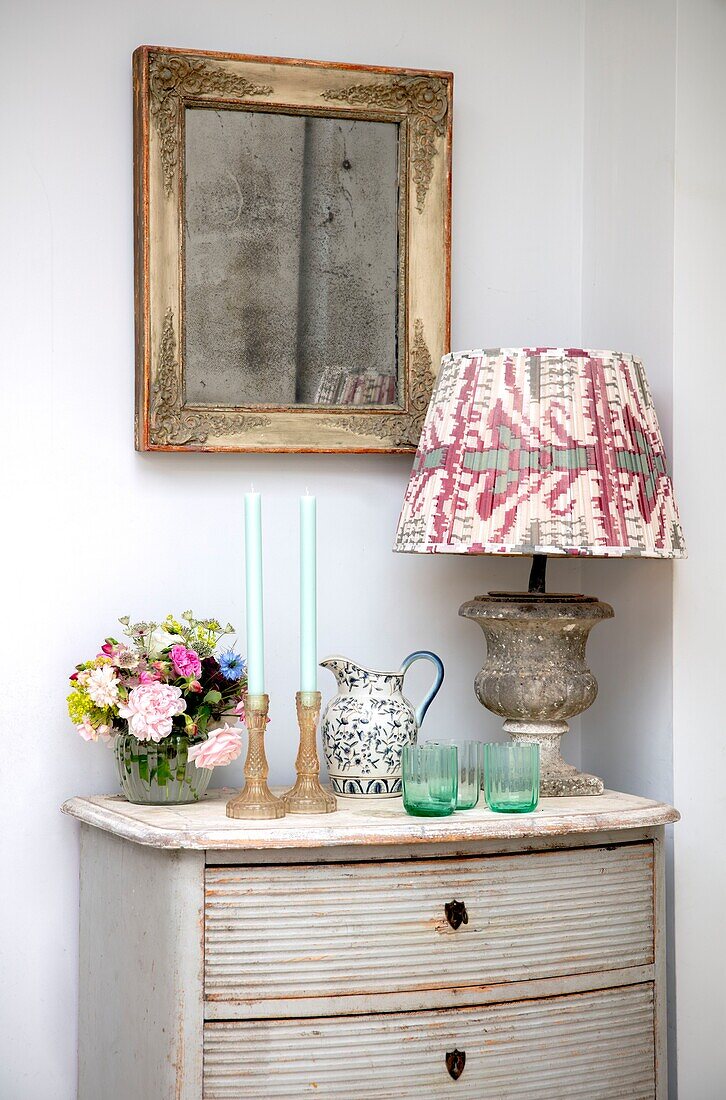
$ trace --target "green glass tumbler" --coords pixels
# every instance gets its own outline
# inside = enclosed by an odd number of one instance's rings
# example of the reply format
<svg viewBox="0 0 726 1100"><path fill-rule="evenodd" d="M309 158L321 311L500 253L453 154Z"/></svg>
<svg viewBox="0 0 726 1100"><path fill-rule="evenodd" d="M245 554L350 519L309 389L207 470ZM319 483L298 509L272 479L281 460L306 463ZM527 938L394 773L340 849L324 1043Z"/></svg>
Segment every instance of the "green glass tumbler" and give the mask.
<svg viewBox="0 0 726 1100"><path fill-rule="evenodd" d="M434 743L404 745L402 761L403 791L403 804L406 811L413 816L438 817L451 815L456 807L457 795L457 749L455 745L445 745Z"/></svg>
<svg viewBox="0 0 726 1100"><path fill-rule="evenodd" d="M540 764L540 750L538 744L500 743L485 743L484 749L485 791L487 803L492 811L507 813L524 813L534 811L539 800Z"/></svg>
<svg viewBox="0 0 726 1100"><path fill-rule="evenodd" d="M472 740L457 743L458 765L458 784L456 808L462 810L475 808L479 800L483 773L483 742Z"/></svg>

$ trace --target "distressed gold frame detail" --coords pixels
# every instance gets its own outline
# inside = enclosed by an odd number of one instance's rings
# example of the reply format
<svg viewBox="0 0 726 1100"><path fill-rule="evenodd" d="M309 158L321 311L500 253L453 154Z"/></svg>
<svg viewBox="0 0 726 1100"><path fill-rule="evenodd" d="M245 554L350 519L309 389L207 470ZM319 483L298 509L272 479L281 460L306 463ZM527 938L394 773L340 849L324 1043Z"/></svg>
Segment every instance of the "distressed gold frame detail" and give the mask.
<svg viewBox="0 0 726 1100"><path fill-rule="evenodd" d="M191 97L215 94L221 97L236 97L267 96L274 90L268 85L257 85L242 77L236 76L200 60L191 60L183 56L151 53L149 57L149 88L151 99L151 110L158 128L165 193L170 196L173 190L174 176L178 159L178 144L177 131L181 96Z"/></svg>
<svg viewBox="0 0 726 1100"><path fill-rule="evenodd" d="M268 426L270 422L268 417L240 414L232 416L185 410L181 398L182 386L173 313L170 308L166 315L159 348L159 363L153 386L152 421L155 436L162 444L180 446L191 444L204 445L211 434L233 427L241 431L247 431Z"/></svg>
<svg viewBox="0 0 726 1100"><path fill-rule="evenodd" d="M322 97L328 100L343 101L352 105L367 105L406 111L412 115L412 159L418 211L423 213L424 203L433 173L433 161L436 154L436 139L445 136L448 107L447 86L440 77L403 77L388 84L358 84L341 90L329 89L322 93Z"/></svg>
<svg viewBox="0 0 726 1100"><path fill-rule="evenodd" d="M343 65L143 46L134 53L134 126L136 305L136 445L139 450L407 452L416 450L439 360L449 350L450 302L451 74ZM184 378L184 119L187 106L248 110L396 122L399 128L399 404L390 406L231 406L186 404Z"/></svg>

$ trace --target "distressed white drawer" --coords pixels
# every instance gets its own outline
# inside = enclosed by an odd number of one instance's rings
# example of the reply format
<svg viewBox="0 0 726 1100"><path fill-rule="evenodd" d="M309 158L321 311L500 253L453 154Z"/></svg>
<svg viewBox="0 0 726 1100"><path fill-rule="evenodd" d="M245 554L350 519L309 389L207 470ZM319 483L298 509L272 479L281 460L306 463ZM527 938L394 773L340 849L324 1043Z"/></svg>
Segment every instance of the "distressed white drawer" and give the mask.
<svg viewBox="0 0 726 1100"><path fill-rule="evenodd" d="M652 964L654 955L653 852L650 841L611 848L587 848L456 859L342 864L225 867L207 867L205 882L205 996L208 1001L240 1002L447 989L592 973ZM445 905L453 901L464 902L468 920L454 929L446 918Z"/></svg>
<svg viewBox="0 0 726 1100"><path fill-rule="evenodd" d="M436 1100L453 1097L481 1100L536 1098L540 1100L644 1100L655 1096L653 991L651 983L636 986L480 1008L317 1019L244 1022L207 1022L204 1032L204 1100L296 1100L309 1095L322 1100ZM465 1053L464 1069L456 1082L447 1071L446 1055L456 1050Z"/></svg>

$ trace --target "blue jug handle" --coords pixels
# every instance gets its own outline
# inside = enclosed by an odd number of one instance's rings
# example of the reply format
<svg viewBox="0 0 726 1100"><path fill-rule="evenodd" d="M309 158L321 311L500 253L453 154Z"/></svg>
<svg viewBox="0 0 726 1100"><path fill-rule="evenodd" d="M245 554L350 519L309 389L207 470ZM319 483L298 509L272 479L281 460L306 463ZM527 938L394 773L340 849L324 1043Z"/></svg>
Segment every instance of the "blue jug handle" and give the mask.
<svg viewBox="0 0 726 1100"><path fill-rule="evenodd" d="M444 665L440 658L431 651L416 651L405 658L401 666L400 672L403 676L409 668L416 660L423 659L429 660L436 667L436 675L433 685L417 709L415 715L418 730L420 729L427 711L440 688L444 679Z"/></svg>

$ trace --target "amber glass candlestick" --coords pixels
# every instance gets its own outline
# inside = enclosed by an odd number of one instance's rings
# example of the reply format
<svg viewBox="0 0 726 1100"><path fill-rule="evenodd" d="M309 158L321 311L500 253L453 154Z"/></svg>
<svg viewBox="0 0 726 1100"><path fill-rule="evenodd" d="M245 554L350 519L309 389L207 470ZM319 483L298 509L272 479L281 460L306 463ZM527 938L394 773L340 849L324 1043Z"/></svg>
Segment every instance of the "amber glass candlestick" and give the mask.
<svg viewBox="0 0 726 1100"><path fill-rule="evenodd" d="M264 745L264 735L268 718L269 698L268 694L256 695L248 694L245 698L245 722L248 732L248 750L244 769L245 785L239 793L227 802L226 809L227 816L237 819L270 819L282 817L286 814L282 800L273 795L266 782L269 770Z"/></svg>
<svg viewBox="0 0 726 1100"><path fill-rule="evenodd" d="M300 736L300 740L296 763L297 779L295 785L282 796L287 813L314 814L334 812L337 807L335 796L321 785L319 777L320 764L317 749L317 731L321 706L321 692L297 692L296 697L296 705Z"/></svg>

